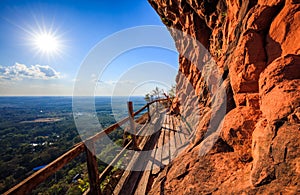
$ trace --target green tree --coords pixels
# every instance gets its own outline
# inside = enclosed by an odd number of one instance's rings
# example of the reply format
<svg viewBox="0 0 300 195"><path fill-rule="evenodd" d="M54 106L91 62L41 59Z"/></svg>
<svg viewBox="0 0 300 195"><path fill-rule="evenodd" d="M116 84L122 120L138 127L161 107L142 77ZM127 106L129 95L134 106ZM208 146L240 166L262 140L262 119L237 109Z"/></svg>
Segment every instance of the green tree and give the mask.
<svg viewBox="0 0 300 195"><path fill-rule="evenodd" d="M154 90L152 90L152 94L155 98L156 96L156 99L159 99L160 97L160 95L162 91L157 87L156 86Z"/></svg>
<svg viewBox="0 0 300 195"><path fill-rule="evenodd" d="M151 100L150 94L148 93L147 93L144 98L147 103L148 101L148 104Z"/></svg>

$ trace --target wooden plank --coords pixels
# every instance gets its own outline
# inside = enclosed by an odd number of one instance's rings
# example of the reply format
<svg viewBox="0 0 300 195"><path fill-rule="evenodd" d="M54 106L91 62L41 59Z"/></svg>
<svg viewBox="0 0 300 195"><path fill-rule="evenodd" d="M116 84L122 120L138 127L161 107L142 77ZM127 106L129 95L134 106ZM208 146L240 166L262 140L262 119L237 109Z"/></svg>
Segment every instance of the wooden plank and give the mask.
<svg viewBox="0 0 300 195"><path fill-rule="evenodd" d="M173 126L174 126L176 130L175 135L175 141L176 149L182 145L182 142L180 136L181 131L181 127L179 125L177 121L177 117L174 117L172 118L173 122Z"/></svg>
<svg viewBox="0 0 300 195"><path fill-rule="evenodd" d="M95 153L94 143L92 141L88 141L84 144L86 144L85 151L86 149L87 160L87 164L88 174L89 178L90 190L89 194L95 195L99 195L101 194L99 178L98 167L97 159Z"/></svg>
<svg viewBox="0 0 300 195"><path fill-rule="evenodd" d="M113 194L124 194L124 190L126 189L123 189L125 183L129 181L127 180L133 180L133 178L138 178L140 175L139 171L131 171L132 169L136 164L138 160L140 155L139 152L135 152L133 155L133 156L127 167L127 170L125 170L117 185L116 186ZM132 183L131 186L128 186L128 189L125 190L131 191L135 188L135 184ZM143 142L138 146L142 149L144 149L144 147L147 142Z"/></svg>
<svg viewBox="0 0 300 195"><path fill-rule="evenodd" d="M158 145L162 145L163 139L163 131L161 131L160 134L160 136L158 140L158 144L156 146L155 151L155 155L153 159L154 162L153 163L152 167L151 174L155 175L158 174L163 166L162 162L161 164L162 154L162 148L163 150L162 146L158 147L160 146Z"/></svg>
<svg viewBox="0 0 300 195"><path fill-rule="evenodd" d="M149 151L143 151L138 157L138 158L135 162L134 166L135 170L141 170L139 171L131 171L130 175L128 178L121 191L120 194L134 194L135 191L138 186L140 180L145 172L146 167L148 164L151 154ZM151 141L152 140L148 141L151 142ZM147 145L149 144L148 142Z"/></svg>
<svg viewBox="0 0 300 195"><path fill-rule="evenodd" d="M135 152L133 155L133 156L127 167L127 170L125 170L117 185L116 186L113 194L133 194L129 192L133 192L136 185L137 184L133 182L136 181L137 183L139 176L140 178L140 171L131 171L133 166L134 167L137 168L136 165L136 163L140 163L140 154L139 152ZM124 187L126 183L130 183L130 186L126 186L126 189L122 188ZM144 149L145 145L140 145L140 149ZM147 144L145 141L144 144Z"/></svg>
<svg viewBox="0 0 300 195"><path fill-rule="evenodd" d="M123 188L124 184L129 177L131 173L130 168L134 166L134 164L138 158L139 155L136 151L133 156L131 161L130 162L127 167L128 167L128 169L124 171L124 172L115 188L113 194L120 194Z"/></svg>
<svg viewBox="0 0 300 195"><path fill-rule="evenodd" d="M185 139L182 129L182 127L178 119L178 117L175 117L173 118L174 126L176 126L177 130L176 137L177 138L176 145L177 143L176 148L178 148L183 144L184 144Z"/></svg>
<svg viewBox="0 0 300 195"><path fill-rule="evenodd" d="M140 136L145 136L146 135L148 130L149 130L148 126L150 125L149 121L148 123L145 123L138 132L137 135Z"/></svg>
<svg viewBox="0 0 300 195"><path fill-rule="evenodd" d="M189 136L192 132L192 130L191 130L189 125L187 121L186 122L185 118L182 117L180 118L181 120L180 119L182 126L184 128L184 132L187 133L185 134Z"/></svg>
<svg viewBox="0 0 300 195"><path fill-rule="evenodd" d="M152 134L148 142L144 145L143 152L139 155L138 159L135 164L135 169L140 170L142 171L133 171L131 174L130 178L127 182L127 184L125 188L124 187L120 194L131 194L135 193L140 194L145 194L140 192L145 192L147 187L148 181L150 174L150 170L152 163L152 155L154 151L153 149L157 141L159 134L159 132L154 133L156 134Z"/></svg>
<svg viewBox="0 0 300 195"><path fill-rule="evenodd" d="M141 141L138 147L141 149L145 144L146 146L147 141L148 142L150 138L150 136L144 136ZM144 128L147 129L149 128Z"/></svg>
<svg viewBox="0 0 300 195"><path fill-rule="evenodd" d="M141 195L146 194L146 192L148 184L149 178L150 178L151 170L148 170L144 171L140 180L139 185L137 185L137 189L136 189L134 194L137 195ZM147 166L151 166L150 162Z"/></svg>
<svg viewBox="0 0 300 195"><path fill-rule="evenodd" d="M181 120L181 119L176 118L176 121L178 125L180 128L180 133L179 133L182 145L181 143L182 146L186 141L185 133L186 135L185 129Z"/></svg>
<svg viewBox="0 0 300 195"><path fill-rule="evenodd" d="M177 131L176 126L174 124L174 116L170 116L170 130L171 128L170 133L170 137L169 141L170 145L170 161L172 161L174 159L176 150L176 141L175 134Z"/></svg>
<svg viewBox="0 0 300 195"><path fill-rule="evenodd" d="M3 194L6 194L4 195L13 194L29 194L34 188L45 180L50 176L60 169L65 165L83 152L84 152L85 147L83 142L80 142L80 143L76 145L70 150L62 155L42 169L36 172L15 186Z"/></svg>
<svg viewBox="0 0 300 195"><path fill-rule="evenodd" d="M161 159L162 164L166 165L169 164L170 160L169 158L170 154L170 144L169 140L170 136L170 127L169 123L170 119L170 115L166 115L167 117L167 123L164 130L163 143L162 155L162 159Z"/></svg>
<svg viewBox="0 0 300 195"><path fill-rule="evenodd" d="M179 135L179 136L181 140L181 145L177 147L177 154L179 154L183 151L185 144L186 146L187 140L187 135L186 135L187 133L184 128L183 124L181 120L181 118L176 118L176 120L175 120L177 124L180 128L181 129Z"/></svg>
<svg viewBox="0 0 300 195"><path fill-rule="evenodd" d="M153 150L151 156L151 163L152 161L151 168L151 173L153 169L158 168L160 167L157 165L155 167L156 159L157 161L156 156L156 154L158 146L158 140L160 136L160 133L162 132L157 132L158 135L157 138L155 145L154 144Z"/></svg>
<svg viewBox="0 0 300 195"><path fill-rule="evenodd" d="M147 191L146 190L147 186L149 177L151 172L151 170L145 171L130 171L133 165L135 169L138 169L143 170L152 168L153 158L156 151L154 150L150 151L150 149L153 149L157 143L157 139L159 138L160 132L155 131L157 132L151 136L148 142L143 142L142 146L139 147L143 149L144 151L145 149L150 152L145 152L145 151L141 154L135 153L134 156L128 166L129 170L124 172L122 176L115 189L114 194L131 194L135 193L142 194L144 194L139 192ZM146 129L151 127L152 128L160 128L161 124L161 119L158 119L156 124L152 124L152 125L145 128ZM149 122L148 125L150 125Z"/></svg>
<svg viewBox="0 0 300 195"><path fill-rule="evenodd" d="M159 173L161 168L162 155L164 136L165 130L163 128L160 130L160 134L157 142L156 148L154 161L155 161L153 165L152 171L150 172L155 175ZM165 115L164 118L164 124L167 119L167 115ZM160 164L157 164L158 163Z"/></svg>
<svg viewBox="0 0 300 195"><path fill-rule="evenodd" d="M184 128L183 128L179 117L175 117L175 115L173 119L174 125L175 126L176 126L177 131L175 137L176 135L176 150L175 154L176 156L180 154L184 149L187 143L186 132L184 132Z"/></svg>

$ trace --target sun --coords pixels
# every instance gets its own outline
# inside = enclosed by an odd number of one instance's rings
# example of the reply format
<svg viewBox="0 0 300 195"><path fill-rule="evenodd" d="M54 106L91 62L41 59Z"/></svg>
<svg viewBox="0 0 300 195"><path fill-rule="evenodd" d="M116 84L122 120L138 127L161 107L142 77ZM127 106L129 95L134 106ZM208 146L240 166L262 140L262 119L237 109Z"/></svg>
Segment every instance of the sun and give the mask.
<svg viewBox="0 0 300 195"><path fill-rule="evenodd" d="M60 56L64 53L63 50L65 50L65 44L62 37L62 34L60 34L58 29L54 29L54 28L51 24L51 26L52 27L48 28L44 25L37 25L37 27L32 27L27 31L30 36L28 40L29 43L36 54L42 57L46 57L50 59L50 58Z"/></svg>
<svg viewBox="0 0 300 195"><path fill-rule="evenodd" d="M39 20L34 16L34 23L28 23L23 25L25 26L19 25L17 26L21 31L26 33L26 36L22 36L26 45L30 47L30 48L34 54L34 57L38 57L42 59L46 59L50 60L55 59L58 57L63 57L68 47L65 42L67 42L65 38L66 32L62 32L59 24L55 23L54 19L51 21L45 20L43 16L41 20Z"/></svg>
<svg viewBox="0 0 300 195"><path fill-rule="evenodd" d="M59 51L60 47L60 42L57 36L54 35L49 32L42 32L44 33L37 34L34 38L34 44L35 46L40 52L50 54L56 53Z"/></svg>
<svg viewBox="0 0 300 195"><path fill-rule="evenodd" d="M60 37L53 32L49 31L40 31L42 32L34 33L32 38L32 42L35 48L39 53L49 55L53 55L61 53L62 46L61 42Z"/></svg>

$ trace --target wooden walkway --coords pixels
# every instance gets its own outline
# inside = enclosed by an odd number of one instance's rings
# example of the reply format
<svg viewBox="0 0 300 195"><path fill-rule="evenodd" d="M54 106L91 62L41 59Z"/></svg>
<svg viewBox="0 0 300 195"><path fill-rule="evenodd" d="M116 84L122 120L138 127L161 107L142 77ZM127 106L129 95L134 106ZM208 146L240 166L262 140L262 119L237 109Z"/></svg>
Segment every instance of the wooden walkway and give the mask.
<svg viewBox="0 0 300 195"><path fill-rule="evenodd" d="M167 114L165 110L160 110L152 115L150 122L144 125L141 129L139 136L142 136L142 140L139 145L140 151L136 151L133 155L126 169L114 190L113 194L122 194L120 195L134 194L138 195L145 194L151 186L150 178L154 177L180 153L189 142L189 139L191 132L188 127L179 116L176 116Z"/></svg>

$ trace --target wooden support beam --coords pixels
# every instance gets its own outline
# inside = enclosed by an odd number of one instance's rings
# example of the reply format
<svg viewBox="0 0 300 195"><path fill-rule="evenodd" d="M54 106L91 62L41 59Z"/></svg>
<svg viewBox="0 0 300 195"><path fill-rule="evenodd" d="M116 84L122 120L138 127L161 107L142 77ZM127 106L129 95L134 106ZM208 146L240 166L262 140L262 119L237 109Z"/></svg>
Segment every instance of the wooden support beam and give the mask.
<svg viewBox="0 0 300 195"><path fill-rule="evenodd" d="M151 121L150 107L149 103L148 105L147 103L147 108L148 118L148 122Z"/></svg>
<svg viewBox="0 0 300 195"><path fill-rule="evenodd" d="M132 132L131 135L132 133L133 145L134 143L134 148L137 149L136 131L135 126L134 119L133 104L131 101L127 102L128 110L128 111L130 126L130 128Z"/></svg>
<svg viewBox="0 0 300 195"><path fill-rule="evenodd" d="M85 143L85 147L87 158L87 165L88 173L90 184L90 189L89 194L94 195L101 195L100 185L99 180L98 166L97 159L95 153L95 151L94 142L90 141L86 141Z"/></svg>

